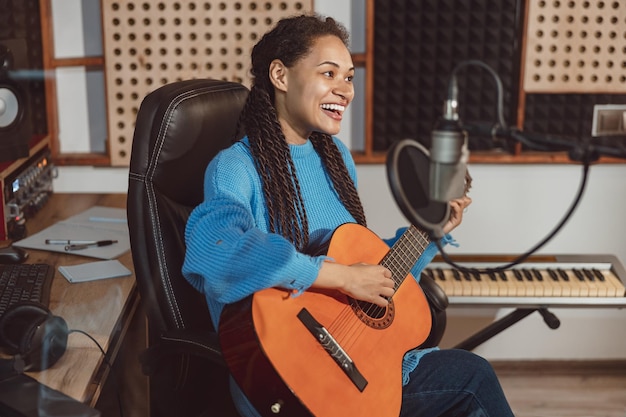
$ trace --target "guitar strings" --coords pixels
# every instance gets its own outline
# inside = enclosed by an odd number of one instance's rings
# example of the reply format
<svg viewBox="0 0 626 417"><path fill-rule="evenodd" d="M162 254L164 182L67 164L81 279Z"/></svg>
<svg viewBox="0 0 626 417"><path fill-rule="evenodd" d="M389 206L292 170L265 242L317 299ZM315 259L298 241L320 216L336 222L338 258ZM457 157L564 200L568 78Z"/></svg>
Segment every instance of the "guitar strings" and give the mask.
<svg viewBox="0 0 626 417"><path fill-rule="evenodd" d="M427 234L414 226L410 226L383 259L380 264L391 270L394 283L394 294L410 273L411 268L430 242ZM351 305L347 304L328 327L328 330L342 347L348 349L357 342L367 327L361 318L357 317ZM372 303L368 303L367 308L361 309L366 316L377 318L387 313L386 308L378 306ZM354 301L361 306L364 302L358 302ZM390 302L394 299L392 295Z"/></svg>
<svg viewBox="0 0 626 417"><path fill-rule="evenodd" d="M351 306L350 305L346 305L335 319L329 328L329 330L337 342L345 349L350 349L359 339L365 329L361 320L356 317Z"/></svg>
<svg viewBox="0 0 626 417"><path fill-rule="evenodd" d="M412 267L429 243L429 239L426 233L418 229L412 225L400 238L380 263L392 271L392 278L394 281L394 290L396 292L409 274ZM378 316L383 307L380 307L374 304L371 304L365 312L369 316Z"/></svg>

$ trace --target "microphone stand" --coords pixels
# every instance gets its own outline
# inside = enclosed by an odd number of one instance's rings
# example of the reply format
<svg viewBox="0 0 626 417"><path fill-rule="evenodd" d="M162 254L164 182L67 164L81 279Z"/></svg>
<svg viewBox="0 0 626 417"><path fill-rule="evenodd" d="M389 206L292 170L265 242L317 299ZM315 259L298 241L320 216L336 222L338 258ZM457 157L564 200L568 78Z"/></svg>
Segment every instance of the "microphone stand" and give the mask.
<svg viewBox="0 0 626 417"><path fill-rule="evenodd" d="M588 138L581 142L553 135L546 134L528 133L515 129L511 129L507 136L533 149L543 151L567 151L569 157L572 161L592 163L596 161L602 156L606 156L621 159L626 159L626 147L612 147L596 143L592 143L592 141L598 142L610 139L610 137ZM626 139L626 135L620 137Z"/></svg>
<svg viewBox="0 0 626 417"><path fill-rule="evenodd" d="M461 124L462 129L468 134L468 138L477 133L490 135L495 142L505 139L511 139L521 143L531 149L545 152L566 151L570 159L583 164L584 174L577 197L566 215L553 231L544 240L509 264L500 267L481 270L463 267L453 262L444 251L439 241L435 240L444 261L459 270L475 273L485 273L502 271L522 262L553 238L564 225L579 203L585 187L589 166L603 156L626 159L626 146L618 147L612 147L597 143L591 143L592 139L587 139L579 143L574 140L564 138L559 136L524 132L516 128L508 127L503 116L503 95L501 82L494 70L481 61L472 60L462 62L455 67L450 78L448 89L448 97L443 109L452 108L456 112L458 88L456 78L456 72L464 66L477 65L487 70L495 79L497 90L497 110L498 122L490 126L465 125ZM459 349L471 350L536 311L542 315L544 321L549 328L556 329L560 326L560 320L545 306L518 308L484 328L455 346ZM608 138L595 138L595 142L599 142Z"/></svg>
<svg viewBox="0 0 626 417"><path fill-rule="evenodd" d="M502 271L522 262L551 240L564 225L580 202L586 184L589 166L601 156L608 156L626 159L626 147L616 148L593 143L588 139L579 143L574 140L558 136L523 132L517 128L508 126L503 114L503 89L501 81L497 73L485 63L479 60L467 60L459 63L453 70L449 79L447 99L444 104L445 113L457 114L458 109L458 86L456 74L459 70L467 66L476 65L481 67L489 72L495 80L497 96L497 122L487 126L482 125L464 124L456 117L454 119L470 138L472 134L490 135L495 142L505 139L511 139L521 143L534 150L550 152L559 151L567 151L570 160L583 163L583 176L577 197L564 218L554 230L542 241L530 250L511 262L500 267L480 270L473 268L466 268L453 262L444 251L438 240L435 241L444 261L459 270L472 273L490 273Z"/></svg>

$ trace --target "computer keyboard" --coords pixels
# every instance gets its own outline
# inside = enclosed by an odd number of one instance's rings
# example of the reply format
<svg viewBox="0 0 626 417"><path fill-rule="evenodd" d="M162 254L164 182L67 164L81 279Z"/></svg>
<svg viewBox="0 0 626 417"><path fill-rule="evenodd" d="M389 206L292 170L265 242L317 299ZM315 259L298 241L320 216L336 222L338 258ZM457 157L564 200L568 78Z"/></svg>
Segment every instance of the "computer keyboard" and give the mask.
<svg viewBox="0 0 626 417"><path fill-rule="evenodd" d="M36 302L48 307L49 303L51 285L54 275L54 269L51 264L0 264L0 316L2 316L8 307L21 301L29 301Z"/></svg>

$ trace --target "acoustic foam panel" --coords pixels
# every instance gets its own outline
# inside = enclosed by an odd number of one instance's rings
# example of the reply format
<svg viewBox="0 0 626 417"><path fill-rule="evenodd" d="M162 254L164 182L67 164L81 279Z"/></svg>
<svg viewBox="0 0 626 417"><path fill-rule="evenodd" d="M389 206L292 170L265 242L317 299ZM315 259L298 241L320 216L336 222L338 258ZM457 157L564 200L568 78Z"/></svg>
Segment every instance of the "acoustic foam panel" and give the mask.
<svg viewBox="0 0 626 417"><path fill-rule="evenodd" d="M433 125L441 115L449 78L454 67L462 61L472 59L482 60L498 73L504 88L504 115L510 125L516 124L520 60L520 37L524 6L522 0L477 0L467 1L445 0L376 0L375 5L374 86L374 149L383 152L395 141L407 138L416 139L428 146ZM492 77L484 69L472 66L458 71L460 112L463 122L496 121L496 88ZM469 149L489 149L493 147L492 141L472 138Z"/></svg>
<svg viewBox="0 0 626 417"><path fill-rule="evenodd" d="M591 138L594 106L598 104L621 104L626 105L626 95L622 94L528 94L526 98L524 131L562 136L574 141L580 141ZM613 138L599 139L592 139L596 143L623 149L626 144L623 136L617 136Z"/></svg>

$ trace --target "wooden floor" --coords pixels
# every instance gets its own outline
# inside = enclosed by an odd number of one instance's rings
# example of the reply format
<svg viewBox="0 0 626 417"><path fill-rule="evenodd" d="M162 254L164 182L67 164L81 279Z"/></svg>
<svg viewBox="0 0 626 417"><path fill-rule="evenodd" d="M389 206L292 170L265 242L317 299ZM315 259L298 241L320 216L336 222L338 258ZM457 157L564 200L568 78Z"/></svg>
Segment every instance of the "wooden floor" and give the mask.
<svg viewBox="0 0 626 417"><path fill-rule="evenodd" d="M494 367L516 417L626 417L626 361L600 362L568 362L557 362L493 363Z"/></svg>
<svg viewBox="0 0 626 417"><path fill-rule="evenodd" d="M626 361L602 362L587 361L583 362L492 362L498 376L516 417L626 417ZM145 377L139 376L139 372L129 372L130 368L138 363L135 355L122 362L123 367L119 370L121 375L125 375L124 384L112 384L109 390L106 385L98 405L104 417L120 417L116 393L122 391L124 410L123 417L148 417L148 402L145 394L140 388L145 381Z"/></svg>

